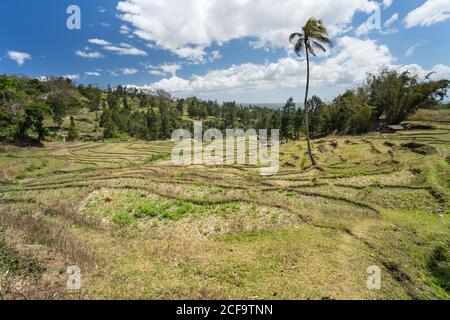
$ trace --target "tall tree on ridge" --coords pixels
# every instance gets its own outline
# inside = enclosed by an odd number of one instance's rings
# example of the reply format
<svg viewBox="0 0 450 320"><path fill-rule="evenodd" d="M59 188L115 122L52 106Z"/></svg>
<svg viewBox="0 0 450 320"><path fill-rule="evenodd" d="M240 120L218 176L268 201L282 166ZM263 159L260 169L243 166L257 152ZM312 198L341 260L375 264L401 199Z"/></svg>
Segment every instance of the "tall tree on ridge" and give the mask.
<svg viewBox="0 0 450 320"><path fill-rule="evenodd" d="M302 29L302 32L296 32L291 34L289 40L290 42L295 44L295 51L299 58L302 54L306 54L307 66L307 77L305 97L304 107L305 111L305 118L308 153L313 166L317 164L312 154L310 138L308 112L308 98L310 78L310 54L316 57L316 50L326 52L326 46L331 44L331 40L328 35L326 27L323 25L322 21L315 18L309 18L306 24Z"/></svg>

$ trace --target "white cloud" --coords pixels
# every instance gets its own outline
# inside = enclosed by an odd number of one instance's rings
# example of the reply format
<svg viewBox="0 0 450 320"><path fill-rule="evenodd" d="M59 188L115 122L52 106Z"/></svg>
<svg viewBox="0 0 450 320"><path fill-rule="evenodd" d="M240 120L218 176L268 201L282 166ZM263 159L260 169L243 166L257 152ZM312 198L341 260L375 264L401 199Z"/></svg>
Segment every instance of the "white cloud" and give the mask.
<svg viewBox="0 0 450 320"><path fill-rule="evenodd" d="M89 43L98 45L103 46L111 45L111 43L105 40L101 39L93 38L95 39L89 39L88 41Z"/></svg>
<svg viewBox="0 0 450 320"><path fill-rule="evenodd" d="M175 53L180 57L195 62L204 62L206 59L207 53L205 52L205 48L202 46L190 47L186 46L188 47L179 48L174 50Z"/></svg>
<svg viewBox="0 0 450 320"><path fill-rule="evenodd" d="M170 76L175 76L178 71L182 69L182 66L179 64L174 64L167 63L157 66L149 65L145 65L146 68L149 69L149 74L159 76L165 76L168 74L172 75Z"/></svg>
<svg viewBox="0 0 450 320"><path fill-rule="evenodd" d="M80 79L80 75L78 74L66 74L68 75L64 75L63 78L69 79L73 81L76 80Z"/></svg>
<svg viewBox="0 0 450 320"><path fill-rule="evenodd" d="M116 46L110 45L112 46L106 46L102 48L108 51L113 52L119 55L142 56L148 56L147 52L144 51L140 49L130 46L125 46L127 47L121 46Z"/></svg>
<svg viewBox="0 0 450 320"><path fill-rule="evenodd" d="M394 28L390 28L390 29L381 30L380 33L380 34L385 35L389 35L394 34L399 32L399 30Z"/></svg>
<svg viewBox="0 0 450 320"><path fill-rule="evenodd" d="M165 73L169 73L173 75L176 75L177 71L178 71L182 68L181 65L177 64L164 64L160 66L160 69Z"/></svg>
<svg viewBox="0 0 450 320"><path fill-rule="evenodd" d="M306 67L305 61L297 58L286 57L273 63L255 64L250 63L232 66L226 69L214 70L202 75L196 75L191 79L183 79L175 75L143 87L152 90L163 89L174 94L193 94L212 92L242 92L261 91L273 89L294 88L303 87L305 83ZM318 63L313 61L311 66L312 84L316 86L338 85L347 86L352 86L364 80L367 73L377 71L384 66L392 65L395 60L390 53L388 48L371 40L363 40L351 37L343 37L337 40L337 46L329 57Z"/></svg>
<svg viewBox="0 0 450 320"><path fill-rule="evenodd" d="M450 66L439 64L435 66L430 69L425 69L422 67L416 64L411 64L409 65L402 65L398 66L398 70L404 71L408 70L410 73L415 74L422 78L424 78L432 73L433 74L429 77L434 80L445 79L450 79Z"/></svg>
<svg viewBox="0 0 450 320"><path fill-rule="evenodd" d="M410 47L407 49L406 54L405 52L406 57L411 57L415 53L418 48L424 45L427 42L422 40L414 44Z"/></svg>
<svg viewBox="0 0 450 320"><path fill-rule="evenodd" d="M399 15L400 14L396 13L392 15L384 24L385 27L387 27L391 26L394 22L398 21L399 17Z"/></svg>
<svg viewBox="0 0 450 320"><path fill-rule="evenodd" d="M27 60L32 60L32 58L30 54L25 52L12 51L8 51L8 57L12 60L16 62L18 66L22 66L26 61Z"/></svg>
<svg viewBox="0 0 450 320"><path fill-rule="evenodd" d="M51 79L47 76L40 76L36 78L41 82L47 82Z"/></svg>
<svg viewBox="0 0 450 320"><path fill-rule="evenodd" d="M118 45L114 45L111 43L105 40L101 39L89 39L88 41L89 43L101 46L104 50L109 51L115 53L119 55L143 56L148 56L147 52L144 51L140 49L134 47L129 44L125 43L122 43Z"/></svg>
<svg viewBox="0 0 450 320"><path fill-rule="evenodd" d="M81 51L83 50L77 50L75 54L83 58L94 59L102 58L104 56L99 52L95 51L91 52Z"/></svg>
<svg viewBox="0 0 450 320"><path fill-rule="evenodd" d="M98 72L85 72L85 76L90 77L98 77L102 75Z"/></svg>
<svg viewBox="0 0 450 320"><path fill-rule="evenodd" d="M124 35L126 35L130 34L131 30L127 25L122 25L120 28L119 32Z"/></svg>
<svg viewBox="0 0 450 320"><path fill-rule="evenodd" d="M370 32L369 31L373 30L375 27L371 19L369 19L360 25L358 27L355 31L355 33L358 37L366 34Z"/></svg>
<svg viewBox="0 0 450 320"><path fill-rule="evenodd" d="M166 74L164 72L156 70L149 70L148 73L152 75L159 76L165 76Z"/></svg>
<svg viewBox="0 0 450 320"><path fill-rule="evenodd" d="M111 76L116 77L120 75L114 70L107 70L107 71Z"/></svg>
<svg viewBox="0 0 450 320"><path fill-rule="evenodd" d="M386 8L390 7L392 5L393 1L394 0L383 0L383 6Z"/></svg>
<svg viewBox="0 0 450 320"><path fill-rule="evenodd" d="M417 8L409 13L404 20L406 27L409 28L417 26L430 26L443 21L450 19L450 0L427 0L423 5Z"/></svg>
<svg viewBox="0 0 450 320"><path fill-rule="evenodd" d="M213 51L211 54L211 58L214 60L218 60L222 58L222 57L219 51Z"/></svg>
<svg viewBox="0 0 450 320"><path fill-rule="evenodd" d="M125 68L123 69L122 70L122 74L125 75L133 75L137 73L138 71L137 69L133 68Z"/></svg>
<svg viewBox="0 0 450 320"><path fill-rule="evenodd" d="M153 43L158 47L168 50L183 58L198 62L209 61L205 49L216 43L221 44L228 41L245 37L256 39L253 43L261 47L268 45L283 47L289 46L288 38L291 33L298 30L303 23L311 16L321 17L334 35L349 27L356 12L363 12L370 13L379 6L376 1L366 0L315 1L303 0L270 1L264 0L235 0L231 1L215 0L171 0L159 1L137 0L125 0L119 2L117 6L121 19L131 24L135 35L145 40Z"/></svg>

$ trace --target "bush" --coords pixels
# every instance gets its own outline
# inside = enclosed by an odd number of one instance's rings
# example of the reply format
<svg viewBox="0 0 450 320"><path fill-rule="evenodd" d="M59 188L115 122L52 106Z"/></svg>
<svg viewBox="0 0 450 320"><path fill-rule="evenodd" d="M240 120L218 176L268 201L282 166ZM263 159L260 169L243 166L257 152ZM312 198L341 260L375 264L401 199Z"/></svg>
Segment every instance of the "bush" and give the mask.
<svg viewBox="0 0 450 320"><path fill-rule="evenodd" d="M450 82L449 80L431 81L426 76L425 80L420 80L417 75L412 75L407 71L401 73L397 71L385 69L379 75L369 75L365 90L368 94L369 104L375 107L374 120L380 120L383 116L387 124L398 124L405 120L406 118L420 108L429 108L438 107L439 103L445 98Z"/></svg>
<svg viewBox="0 0 450 320"><path fill-rule="evenodd" d="M136 218L141 219L149 217L162 217L164 216L166 211L171 207L171 204L167 203L160 205L156 203L152 202L151 202L141 205L141 206L134 210L133 216Z"/></svg>
<svg viewBox="0 0 450 320"><path fill-rule="evenodd" d="M137 222L136 220L133 216L126 212L119 212L113 215L112 221L116 226L120 228L131 227L135 227L137 226Z"/></svg>
<svg viewBox="0 0 450 320"><path fill-rule="evenodd" d="M69 141L73 141L77 139L78 137L78 132L76 126L75 121L73 117L70 117L70 125L68 131L68 139Z"/></svg>

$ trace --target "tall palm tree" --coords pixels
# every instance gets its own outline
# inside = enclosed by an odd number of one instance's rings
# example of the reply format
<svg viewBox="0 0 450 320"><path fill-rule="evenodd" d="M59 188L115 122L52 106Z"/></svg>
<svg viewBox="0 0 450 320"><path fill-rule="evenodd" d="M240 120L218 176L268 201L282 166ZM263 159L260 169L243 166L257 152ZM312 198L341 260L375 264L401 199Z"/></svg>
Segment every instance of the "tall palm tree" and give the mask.
<svg viewBox="0 0 450 320"><path fill-rule="evenodd" d="M298 56L306 55L307 65L307 77L304 107L305 109L305 116L307 139L308 153L313 166L317 164L313 157L312 153L309 128L308 105L308 98L310 78L310 54L316 57L316 50L324 52L326 51L326 46L331 44L331 40L328 35L326 27L323 25L322 21L314 18L310 18L302 29L302 32L296 32L291 34L289 40L291 43L295 44L295 51Z"/></svg>

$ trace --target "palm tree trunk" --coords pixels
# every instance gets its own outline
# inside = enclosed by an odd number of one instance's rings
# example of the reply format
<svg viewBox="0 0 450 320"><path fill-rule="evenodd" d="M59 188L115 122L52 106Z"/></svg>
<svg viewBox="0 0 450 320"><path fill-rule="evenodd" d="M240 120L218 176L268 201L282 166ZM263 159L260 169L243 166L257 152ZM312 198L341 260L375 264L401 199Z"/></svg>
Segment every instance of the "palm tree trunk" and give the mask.
<svg viewBox="0 0 450 320"><path fill-rule="evenodd" d="M304 104L305 112L306 136L307 140L308 153L312 164L314 167L316 164L316 162L314 158L313 158L311 145L309 128L308 101L309 88L310 76L310 68L309 55L307 43L305 40L306 55L307 61L307 80L306 85L305 100Z"/></svg>

